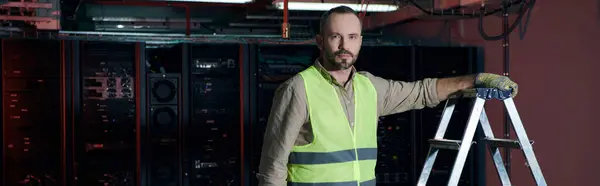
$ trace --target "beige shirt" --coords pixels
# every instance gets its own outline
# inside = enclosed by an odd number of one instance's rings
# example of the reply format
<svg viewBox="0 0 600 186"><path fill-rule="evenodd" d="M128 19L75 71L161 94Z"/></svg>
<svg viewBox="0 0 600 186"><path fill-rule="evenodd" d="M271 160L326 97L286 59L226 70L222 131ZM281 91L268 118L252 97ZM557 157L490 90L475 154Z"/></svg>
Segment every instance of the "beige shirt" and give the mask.
<svg viewBox="0 0 600 186"><path fill-rule="evenodd" d="M259 186L285 186L287 177L287 164L289 155L293 146L305 145L311 142L313 138L309 118L304 81L301 76L297 74L286 81L279 86L275 93L273 103L265 132L261 158L257 177L259 181ZM340 85L322 66L318 61L314 64L326 80L334 86L339 96L340 102L344 109L349 122L352 128L354 123L354 107L352 81L355 73L361 74L367 77L375 87L377 93L378 107L378 116L384 116L399 113L414 109L420 109L426 107L434 107L440 103L436 90L436 79L429 78L414 82L408 82L389 80L378 77L366 72L353 70L348 82L344 85Z"/></svg>

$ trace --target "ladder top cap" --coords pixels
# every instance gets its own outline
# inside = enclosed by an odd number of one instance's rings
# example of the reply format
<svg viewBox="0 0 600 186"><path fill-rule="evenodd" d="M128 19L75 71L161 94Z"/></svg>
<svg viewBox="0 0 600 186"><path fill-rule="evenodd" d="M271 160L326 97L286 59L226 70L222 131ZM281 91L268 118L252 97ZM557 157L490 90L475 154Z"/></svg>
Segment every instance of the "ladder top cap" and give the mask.
<svg viewBox="0 0 600 186"><path fill-rule="evenodd" d="M451 98L464 97L471 98L475 97L483 99L488 100L492 99L503 100L507 99L511 97L512 90L502 90L495 88L476 88L472 89L466 89L458 92L452 96L451 97Z"/></svg>

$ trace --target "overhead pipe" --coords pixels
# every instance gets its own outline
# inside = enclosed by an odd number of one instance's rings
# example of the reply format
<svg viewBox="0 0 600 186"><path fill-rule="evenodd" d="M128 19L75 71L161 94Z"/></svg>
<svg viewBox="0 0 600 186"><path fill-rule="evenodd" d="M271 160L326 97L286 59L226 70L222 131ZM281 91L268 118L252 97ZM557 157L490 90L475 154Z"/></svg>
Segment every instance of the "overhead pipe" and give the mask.
<svg viewBox="0 0 600 186"><path fill-rule="evenodd" d="M248 15L247 14L246 19L257 19L274 20L283 20L283 17L281 16L262 15L261 15ZM288 15L288 20L320 20L320 17L316 16L297 16L289 17Z"/></svg>
<svg viewBox="0 0 600 186"><path fill-rule="evenodd" d="M163 23L167 22L168 23L185 23L187 19L180 19L174 18L176 19L166 18L148 18L128 17L92 17L92 21L109 22L134 22L153 23L158 22ZM190 22L197 23L211 23L212 21L211 19L197 18L193 19L191 19Z"/></svg>
<svg viewBox="0 0 600 186"><path fill-rule="evenodd" d="M191 2L175 2L155 1L94 1L89 3L92 3L90 4L111 5L134 6L151 6L166 7L170 6L175 7L183 7L187 6L200 7L210 6L208 7L217 6L229 7L234 6L245 7L250 5L252 4L243 4L221 3L201 3L195 2L197 3Z"/></svg>
<svg viewBox="0 0 600 186"><path fill-rule="evenodd" d="M282 38L287 39L289 39L289 32L290 26L288 21L289 17L288 13L288 1L290 0L283 0L284 2L283 16L282 31Z"/></svg>
<svg viewBox="0 0 600 186"><path fill-rule="evenodd" d="M186 23L182 22L178 23L172 23L168 24L156 23L133 24L127 24L113 23L101 22L94 25L95 26L95 30L100 31L100 30L105 31L111 30L114 31L140 31L159 30L164 31L175 30L186 31L187 27ZM191 31L195 30L204 29L204 27L197 25L193 25L189 27Z"/></svg>
<svg viewBox="0 0 600 186"><path fill-rule="evenodd" d="M186 36L190 36L191 32L191 28L190 19L191 21L190 9L188 5L185 6L186 16Z"/></svg>
<svg viewBox="0 0 600 186"><path fill-rule="evenodd" d="M189 3L171 2L139 1L120 1L116 2L114 1L96 1L92 4L110 5L114 5L135 6L150 6L167 7L171 6L172 7L180 7L185 8L186 20L186 35L189 36L191 35L191 19L190 6L195 6L199 7L208 6L248 6L248 4L239 4L217 3Z"/></svg>
<svg viewBox="0 0 600 186"><path fill-rule="evenodd" d="M269 28L276 28L281 26L277 24L265 24L247 23L229 23L229 26L232 27L248 27ZM308 28L311 26L307 25L290 25L290 29L291 27L298 28Z"/></svg>
<svg viewBox="0 0 600 186"><path fill-rule="evenodd" d="M12 7L19 8L34 8L47 9L51 9L53 8L53 4L51 3L47 3L29 2L9 2L1 4L0 3L0 8L8 8Z"/></svg>
<svg viewBox="0 0 600 186"><path fill-rule="evenodd" d="M0 20L11 21L21 21L40 22L51 22L56 19L50 17L46 17L30 16L14 16L0 15Z"/></svg>

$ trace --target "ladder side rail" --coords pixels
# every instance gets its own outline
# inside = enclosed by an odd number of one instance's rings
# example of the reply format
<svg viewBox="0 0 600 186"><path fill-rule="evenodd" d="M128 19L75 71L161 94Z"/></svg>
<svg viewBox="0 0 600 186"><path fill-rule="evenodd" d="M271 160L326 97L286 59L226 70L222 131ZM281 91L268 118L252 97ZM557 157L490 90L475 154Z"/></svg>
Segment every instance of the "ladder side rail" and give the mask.
<svg viewBox="0 0 600 186"><path fill-rule="evenodd" d="M449 124L450 122L458 99L454 98L453 98L446 100L446 104L444 109L442 115L441 119L439 123L438 129L434 137L434 139L440 139L444 138L446 132Z"/></svg>
<svg viewBox="0 0 600 186"><path fill-rule="evenodd" d="M488 149L493 161L497 171L497 173L500 179L503 186L508 186L512 185L508 173L504 164L500 150L501 149L496 146L492 146L486 145ZM480 119L480 123L486 137L486 139L495 139L494 134L489 122L485 109L483 109L482 112Z"/></svg>
<svg viewBox="0 0 600 186"><path fill-rule="evenodd" d="M506 109L510 117L512 122L513 128L521 146L522 151L524 155L531 173L535 180L538 186L545 186L547 185L536 157L534 153L532 145L529 140L520 117L518 113L515 105L512 98L508 98L503 101Z"/></svg>
<svg viewBox="0 0 600 186"><path fill-rule="evenodd" d="M442 115L442 117L439 123L437 131L433 139L440 139L444 137L446 131L452 116L457 100L456 98L452 98L447 100ZM431 148L430 146L429 150L428 155L424 163L423 168L419 177L417 186L425 186L427 182L433 168L436 158L439 153L440 149L436 148Z"/></svg>
<svg viewBox="0 0 600 186"><path fill-rule="evenodd" d="M457 186L461 175L469 152L473 141L474 137L480 118L486 100L480 98L476 98L473 104L472 110L468 120L467 126L464 133L460 148L457 155L456 159L454 163L448 184L450 186Z"/></svg>

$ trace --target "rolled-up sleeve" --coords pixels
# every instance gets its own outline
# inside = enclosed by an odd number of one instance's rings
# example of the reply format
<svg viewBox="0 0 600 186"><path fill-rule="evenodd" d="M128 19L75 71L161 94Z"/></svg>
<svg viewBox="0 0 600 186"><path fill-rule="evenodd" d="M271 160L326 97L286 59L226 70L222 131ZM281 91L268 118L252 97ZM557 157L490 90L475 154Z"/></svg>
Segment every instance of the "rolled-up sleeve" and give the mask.
<svg viewBox="0 0 600 186"><path fill-rule="evenodd" d="M301 128L307 119L307 106L305 102L305 98L300 98L295 89L296 86L304 86L298 85L298 81L302 82L301 77L296 76L284 83L276 90L265 133L259 168L259 172L257 176L259 182L259 186L282 186L286 185L287 173L287 163L290 152L295 143Z"/></svg>
<svg viewBox="0 0 600 186"><path fill-rule="evenodd" d="M378 111L380 116L390 115L416 109L421 109L427 107L436 107L440 102L437 93L437 78L426 78L418 81L410 82L390 80L375 76L366 72L360 72L365 74L371 81L377 90L378 98Z"/></svg>

